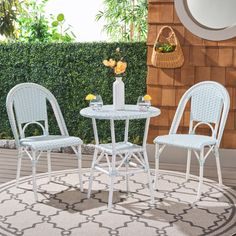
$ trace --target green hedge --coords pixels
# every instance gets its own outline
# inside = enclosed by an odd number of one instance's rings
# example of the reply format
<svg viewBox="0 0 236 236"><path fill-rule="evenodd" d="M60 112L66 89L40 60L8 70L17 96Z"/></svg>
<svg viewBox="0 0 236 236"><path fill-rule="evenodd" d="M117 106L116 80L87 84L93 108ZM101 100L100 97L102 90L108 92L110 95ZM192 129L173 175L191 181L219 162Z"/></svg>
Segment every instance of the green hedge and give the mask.
<svg viewBox="0 0 236 236"><path fill-rule="evenodd" d="M88 105L84 98L87 94L96 90L102 97L105 104L112 104L112 85L114 78L110 70L102 64L102 60L110 57L118 46L125 52L128 66L126 75L124 79L125 87L125 95L126 103L135 104L138 96L144 94L146 90L146 43L95 43L87 43L33 44L23 44L17 43L0 45L0 111L0 128L1 138L12 136L9 125L5 107L5 102L7 94L12 87L19 83L26 82L34 82L42 85L49 89L56 97L60 106L66 122L70 135L80 136L87 143L93 141L93 136L91 120L80 116L79 111ZM131 123L130 136L131 140L139 141L143 132L143 121L134 121ZM98 121L100 139L104 141L109 141L110 133L108 123L104 121ZM52 117L50 114L50 133L56 133L57 129ZM123 134L123 123L119 122L116 128L120 140ZM33 132L37 133L37 129Z"/></svg>

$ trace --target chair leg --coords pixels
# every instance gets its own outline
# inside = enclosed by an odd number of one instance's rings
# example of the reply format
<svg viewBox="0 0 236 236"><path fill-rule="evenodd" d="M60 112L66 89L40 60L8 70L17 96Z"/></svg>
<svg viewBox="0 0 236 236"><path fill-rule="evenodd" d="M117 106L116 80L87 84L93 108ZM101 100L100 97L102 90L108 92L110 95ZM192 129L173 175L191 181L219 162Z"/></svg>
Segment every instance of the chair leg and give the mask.
<svg viewBox="0 0 236 236"><path fill-rule="evenodd" d="M116 175L116 169L115 165L116 161L116 154L113 154L112 157L111 167L112 167L109 174L110 179L109 190L108 205L108 210L111 210L113 206L112 204L113 196L114 182Z"/></svg>
<svg viewBox="0 0 236 236"><path fill-rule="evenodd" d="M47 158L48 170L48 174L49 182L51 182L51 150L48 150L47 153Z"/></svg>
<svg viewBox="0 0 236 236"><path fill-rule="evenodd" d="M36 156L36 152L34 151L32 151L32 173L33 189L35 199L36 203L38 200L37 191L36 176L36 161L37 163Z"/></svg>
<svg viewBox="0 0 236 236"><path fill-rule="evenodd" d="M155 146L155 170L154 185L154 189L157 189L158 187L158 180L159 170L159 166L160 150L160 145L156 143Z"/></svg>
<svg viewBox="0 0 236 236"><path fill-rule="evenodd" d="M20 172L21 168L21 164L23 152L21 148L19 148L18 153L18 160L17 167L16 182L16 186L17 188L19 184Z"/></svg>
<svg viewBox="0 0 236 236"><path fill-rule="evenodd" d="M125 164L126 172L126 177L125 175L126 179L126 191L128 194L130 190L129 187L129 179L128 168L129 164L127 160Z"/></svg>
<svg viewBox="0 0 236 236"><path fill-rule="evenodd" d="M81 145L79 145L78 150L78 167L79 175L80 187L80 191L83 192L83 188L82 173L82 158L81 149Z"/></svg>
<svg viewBox="0 0 236 236"><path fill-rule="evenodd" d="M115 177L113 174L113 172L110 176L109 190L108 205L108 210L111 210L113 206L112 204L113 196L114 183Z"/></svg>
<svg viewBox="0 0 236 236"><path fill-rule="evenodd" d="M89 185L88 189L87 198L90 198L92 186L93 181L94 169L95 164L97 157L98 151L95 147L94 156L93 154L93 159L91 167L89 181Z"/></svg>
<svg viewBox="0 0 236 236"><path fill-rule="evenodd" d="M150 171L149 165L148 158L146 150L143 151L145 152L143 152L145 164L148 178L148 182L150 191L151 203L152 204L154 204L154 194L152 182Z"/></svg>
<svg viewBox="0 0 236 236"><path fill-rule="evenodd" d="M203 176L204 164L204 149L202 149L200 154L199 165L199 182L197 196L197 200L196 198L197 202L199 200L201 196L201 192L203 180Z"/></svg>
<svg viewBox="0 0 236 236"><path fill-rule="evenodd" d="M191 157L191 149L188 149L187 155L187 159L186 174L186 181L188 181L190 172Z"/></svg>
<svg viewBox="0 0 236 236"><path fill-rule="evenodd" d="M219 151L217 147L215 150L215 155L217 168L218 180L220 187L222 184L222 176L220 164L219 153Z"/></svg>

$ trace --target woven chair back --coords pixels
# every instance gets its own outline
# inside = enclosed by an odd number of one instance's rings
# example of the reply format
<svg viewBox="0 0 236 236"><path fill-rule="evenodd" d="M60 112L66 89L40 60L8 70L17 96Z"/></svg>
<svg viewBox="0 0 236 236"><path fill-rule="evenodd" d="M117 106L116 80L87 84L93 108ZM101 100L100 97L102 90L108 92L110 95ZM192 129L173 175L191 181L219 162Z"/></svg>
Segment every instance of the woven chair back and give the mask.
<svg viewBox="0 0 236 236"><path fill-rule="evenodd" d="M193 122L197 122L196 126L199 124L205 124L209 126L212 130L212 134L217 140L219 146L221 141L227 118L229 110L230 104L230 98L228 92L225 87L220 84L216 82L210 81L205 81L197 84L188 89L182 97L177 108L170 130L169 134L175 134L178 128L185 109L188 102L191 101L190 112L190 134L193 129Z"/></svg>
<svg viewBox="0 0 236 236"><path fill-rule="evenodd" d="M62 135L69 135L60 109L56 99L51 92L42 86L34 83L23 83L19 84L12 88L8 94L6 102L7 111L10 123L15 139L17 147L19 144L19 140L25 137L25 128L30 124L36 124L40 126L43 130L44 135L47 135L49 131L48 126L47 101L51 105L59 128Z"/></svg>

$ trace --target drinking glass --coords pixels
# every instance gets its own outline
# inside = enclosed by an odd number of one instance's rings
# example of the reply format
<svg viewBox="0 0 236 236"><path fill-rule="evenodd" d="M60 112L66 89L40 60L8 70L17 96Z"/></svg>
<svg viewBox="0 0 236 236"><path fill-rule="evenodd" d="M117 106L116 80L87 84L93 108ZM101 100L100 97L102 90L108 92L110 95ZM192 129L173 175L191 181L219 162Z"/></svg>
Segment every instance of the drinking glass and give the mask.
<svg viewBox="0 0 236 236"><path fill-rule="evenodd" d="M101 96L100 95L96 95L95 99L92 99L89 104L90 107L94 110L101 110L101 109L103 105L103 101Z"/></svg>
<svg viewBox="0 0 236 236"><path fill-rule="evenodd" d="M137 105L139 109L139 111L147 111L150 106L151 106L151 102L148 100L144 100L144 97L143 96L139 96L137 101Z"/></svg>

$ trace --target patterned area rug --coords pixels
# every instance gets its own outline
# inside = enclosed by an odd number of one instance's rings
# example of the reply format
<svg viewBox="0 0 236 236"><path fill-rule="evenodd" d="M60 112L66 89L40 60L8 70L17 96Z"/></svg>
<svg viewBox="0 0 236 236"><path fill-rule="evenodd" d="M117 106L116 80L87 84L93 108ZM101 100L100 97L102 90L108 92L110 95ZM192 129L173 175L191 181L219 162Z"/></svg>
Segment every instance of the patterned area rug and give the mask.
<svg viewBox="0 0 236 236"><path fill-rule="evenodd" d="M0 235L49 236L69 235L78 236L104 236L108 235L113 236L152 236L156 235L165 236L184 236L211 235L228 236L233 235L236 231L236 193L231 189L224 187L224 189L218 187L216 182L206 179L203 188L204 194L201 201L195 202L197 184L198 186L197 178L193 176L189 182L185 182L185 177L183 173L162 171L160 177L160 190L155 192L155 206L150 206L149 201L149 191L147 187L147 179L145 174L138 174L130 178L130 186L131 192L128 196L125 192L125 182L123 177L118 177L116 182L114 196L115 208L111 211L107 211L108 187L108 178L105 174L96 173L93 187L93 191L91 199L86 199L86 193L79 192L78 177L76 170L68 170L53 173L53 182L47 183L48 179L46 174L42 174L38 175L39 195L39 203L34 203L31 181L30 177L22 178L20 188L16 189L13 181L0 186ZM84 178L84 186L87 190L89 172L85 169Z"/></svg>

